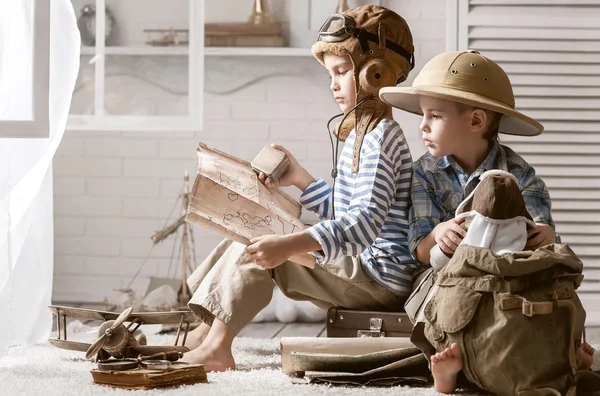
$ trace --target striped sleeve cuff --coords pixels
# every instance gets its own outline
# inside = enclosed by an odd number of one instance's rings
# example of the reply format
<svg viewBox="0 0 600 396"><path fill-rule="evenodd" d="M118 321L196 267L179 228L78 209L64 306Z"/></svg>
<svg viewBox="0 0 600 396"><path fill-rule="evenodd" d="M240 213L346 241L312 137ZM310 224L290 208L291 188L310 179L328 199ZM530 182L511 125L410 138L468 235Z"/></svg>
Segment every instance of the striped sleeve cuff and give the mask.
<svg viewBox="0 0 600 396"><path fill-rule="evenodd" d="M332 250L332 244L327 238L326 229L319 223L305 230L311 237L319 243L321 247L321 251L316 251L311 253L315 258L317 263L321 265L325 264L332 260L332 254L334 253Z"/></svg>
<svg viewBox="0 0 600 396"><path fill-rule="evenodd" d="M318 179L309 185L303 192L300 197L300 204L305 208L309 210L315 210L328 199L331 194L331 189L327 183L323 179Z"/></svg>

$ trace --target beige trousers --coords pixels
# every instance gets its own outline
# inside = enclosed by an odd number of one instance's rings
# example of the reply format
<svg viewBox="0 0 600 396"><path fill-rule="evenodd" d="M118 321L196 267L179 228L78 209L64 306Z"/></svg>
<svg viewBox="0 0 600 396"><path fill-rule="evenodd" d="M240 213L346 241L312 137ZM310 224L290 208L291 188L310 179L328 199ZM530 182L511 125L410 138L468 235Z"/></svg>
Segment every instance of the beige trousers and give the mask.
<svg viewBox="0 0 600 396"><path fill-rule="evenodd" d="M292 299L309 301L324 309L334 306L360 310L402 311L406 298L397 296L370 278L363 268L359 258L346 256L335 260L323 266L319 265L312 269L288 261L272 270L265 270L252 261L245 251L245 245L224 239L199 266L188 279L188 284L193 294L188 306L201 320L210 325L215 317L229 326L237 334L270 302L275 282L286 296Z"/></svg>

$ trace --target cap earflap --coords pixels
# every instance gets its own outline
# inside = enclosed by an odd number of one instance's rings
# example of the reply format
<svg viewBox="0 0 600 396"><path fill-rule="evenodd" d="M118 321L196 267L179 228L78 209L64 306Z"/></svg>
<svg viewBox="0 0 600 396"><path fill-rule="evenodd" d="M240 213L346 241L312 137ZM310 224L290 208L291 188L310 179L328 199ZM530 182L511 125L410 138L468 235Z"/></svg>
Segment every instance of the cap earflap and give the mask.
<svg viewBox="0 0 600 396"><path fill-rule="evenodd" d="M387 60L380 58L375 58L367 61L361 69L359 75L359 83L361 88L366 92L373 95L378 95L381 88L388 86L392 86L396 85L396 78L393 72L393 69L391 65Z"/></svg>
<svg viewBox="0 0 600 396"><path fill-rule="evenodd" d="M395 73L395 69L389 61L384 58L387 40L386 37L386 29L384 23L379 23L378 30L378 47L377 52L374 57L366 61L362 67L359 74L359 85L364 91L372 95L378 96L380 89L387 86L394 86L400 80L402 80L403 76L396 77ZM372 54L372 50L369 52Z"/></svg>

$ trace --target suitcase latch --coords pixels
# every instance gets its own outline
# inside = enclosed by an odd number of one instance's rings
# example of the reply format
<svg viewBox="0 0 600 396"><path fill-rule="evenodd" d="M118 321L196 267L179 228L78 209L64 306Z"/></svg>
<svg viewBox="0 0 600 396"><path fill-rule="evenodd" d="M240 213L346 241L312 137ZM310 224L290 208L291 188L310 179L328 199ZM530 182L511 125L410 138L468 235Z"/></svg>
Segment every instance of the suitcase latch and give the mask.
<svg viewBox="0 0 600 396"><path fill-rule="evenodd" d="M381 331L383 320L380 318L370 318L370 330L357 330L357 337L385 337L385 332Z"/></svg>

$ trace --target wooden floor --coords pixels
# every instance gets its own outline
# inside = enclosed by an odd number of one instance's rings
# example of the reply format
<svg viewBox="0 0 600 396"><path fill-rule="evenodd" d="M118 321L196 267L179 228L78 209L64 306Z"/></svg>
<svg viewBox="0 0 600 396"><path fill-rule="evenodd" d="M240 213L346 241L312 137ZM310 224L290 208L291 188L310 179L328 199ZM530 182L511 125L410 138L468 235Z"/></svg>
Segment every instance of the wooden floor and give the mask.
<svg viewBox="0 0 600 396"><path fill-rule="evenodd" d="M325 326L325 322L321 323L289 323L267 322L261 323L251 323L240 332L238 336L242 337L257 338L268 338L295 337L322 337L326 336ZM77 303L79 304L54 302L53 305L61 305L87 309L105 310L104 304ZM67 318L67 323L75 319ZM55 322L53 319L53 330L55 330ZM93 321L88 321L91 323L100 323Z"/></svg>
<svg viewBox="0 0 600 396"><path fill-rule="evenodd" d="M258 338L277 338L294 336L309 337L326 337L325 323L290 323L266 322L264 323L251 323L240 332L239 336L243 337ZM593 345L600 345L600 326L588 326L585 331L587 342ZM83 304L63 303L55 302L54 305L63 305L89 309L94 309L103 310L106 308L101 304ZM68 321L73 320L68 317Z"/></svg>
<svg viewBox="0 0 600 396"><path fill-rule="evenodd" d="M259 338L270 338L293 337L317 337L326 336L325 327L325 323L290 323L266 322L264 323L251 323L240 332L238 336L242 337Z"/></svg>

